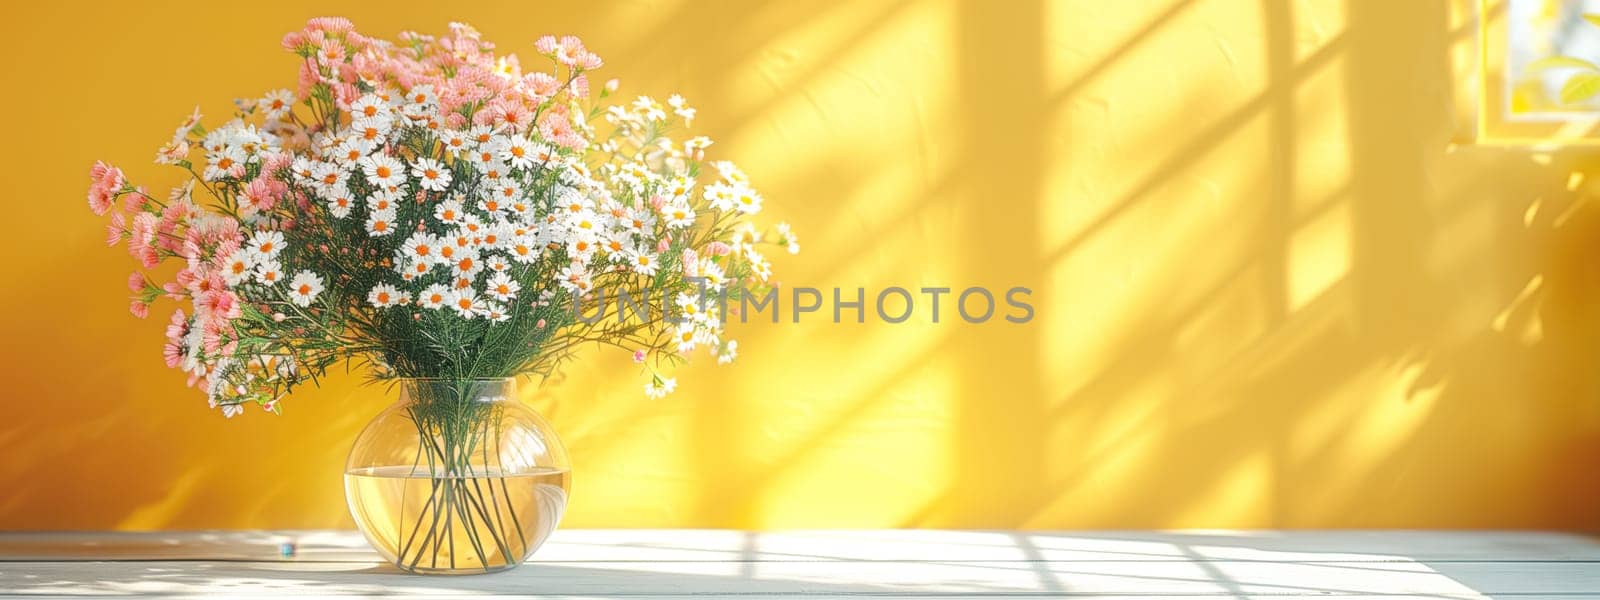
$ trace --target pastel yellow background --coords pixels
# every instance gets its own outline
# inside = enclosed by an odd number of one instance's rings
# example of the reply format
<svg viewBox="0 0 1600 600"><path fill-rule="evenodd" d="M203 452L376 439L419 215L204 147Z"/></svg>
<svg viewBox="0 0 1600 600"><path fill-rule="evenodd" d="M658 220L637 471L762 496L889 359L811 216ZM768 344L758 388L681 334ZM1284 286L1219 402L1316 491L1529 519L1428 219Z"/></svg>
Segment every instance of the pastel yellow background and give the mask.
<svg viewBox="0 0 1600 600"><path fill-rule="evenodd" d="M312 15L345 14L370 34L441 30L449 20L470 21L504 49L527 52L540 33L580 34L631 94L681 92L702 110L696 128L717 140L715 155L740 162L767 195L767 221L791 220L806 250L777 262L784 283L820 287L1031 286L1038 317L1029 325L944 323L751 325L737 329L743 358L731 368L702 363L679 373L680 394L649 402L625 353L595 352L527 400L551 416L576 462L568 527L1418 527L1600 527L1600 316L1592 151L1459 144L1474 99L1472 0L861 1L857 2L341 3L289 2L13 2L0 9L3 214L0 251L0 529L348 527L339 474L350 441L385 399L350 376L290 398L281 418L254 412L226 422L159 359L166 306L145 322L125 313L126 255L102 246L102 228L82 200L88 164L104 157L151 185L177 181L148 159L193 104L219 116L232 98L293 85L294 62L277 41Z"/></svg>

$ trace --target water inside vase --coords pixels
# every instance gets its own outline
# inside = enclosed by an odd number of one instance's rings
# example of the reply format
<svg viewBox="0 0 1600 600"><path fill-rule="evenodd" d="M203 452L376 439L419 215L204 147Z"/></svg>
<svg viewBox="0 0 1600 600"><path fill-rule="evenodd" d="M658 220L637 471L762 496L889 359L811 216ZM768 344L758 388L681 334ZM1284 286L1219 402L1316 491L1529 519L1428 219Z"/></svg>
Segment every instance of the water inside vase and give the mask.
<svg viewBox="0 0 1600 600"><path fill-rule="evenodd" d="M355 518L363 521L361 528L376 549L403 570L427 573L480 573L512 567L526 559L558 525L567 500L569 470L544 468L506 474L494 467L479 467L469 473L438 475L429 473L427 468L407 465L357 469L345 473L346 494Z"/></svg>

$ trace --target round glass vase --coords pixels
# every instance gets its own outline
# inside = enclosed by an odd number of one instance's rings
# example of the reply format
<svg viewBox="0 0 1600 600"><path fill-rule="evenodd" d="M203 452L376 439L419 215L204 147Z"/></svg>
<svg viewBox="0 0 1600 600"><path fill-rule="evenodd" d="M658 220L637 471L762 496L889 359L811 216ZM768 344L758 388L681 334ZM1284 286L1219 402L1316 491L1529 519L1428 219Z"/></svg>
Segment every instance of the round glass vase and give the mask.
<svg viewBox="0 0 1600 600"><path fill-rule="evenodd" d="M371 545L400 569L419 574L472 574L506 570L521 563L546 540L561 519L569 493L569 463L564 449L550 426L540 415L517 400L515 379L400 379L397 384L399 399L375 418L358 437L348 459L345 474L346 497L353 518Z"/></svg>

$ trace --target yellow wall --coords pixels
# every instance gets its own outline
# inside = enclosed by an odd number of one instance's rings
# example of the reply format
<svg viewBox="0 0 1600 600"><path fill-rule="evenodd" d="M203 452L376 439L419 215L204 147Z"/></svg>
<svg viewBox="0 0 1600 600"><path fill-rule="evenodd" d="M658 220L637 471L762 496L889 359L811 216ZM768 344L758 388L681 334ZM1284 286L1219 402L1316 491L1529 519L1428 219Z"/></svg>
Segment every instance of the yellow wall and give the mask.
<svg viewBox="0 0 1600 600"><path fill-rule="evenodd" d="M159 359L161 320L137 321L125 313L126 256L106 248L82 198L88 163L100 157L125 165L137 181L169 181L148 159L194 102L219 115L231 98L293 83L293 61L277 40L311 15L341 13L380 36L466 20L506 48L525 49L543 32L581 34L630 92L682 92L702 109L697 125L763 187L771 215L794 222L806 252L778 263L784 283L815 286L1030 285L1039 314L1031 325L869 324L743 327L741 364L689 368L678 396L648 402L625 354L595 353L529 401L553 416L577 467L568 526L819 527L1600 527L1600 330L1592 185L1570 174L1592 166L1591 153L1452 144L1471 94L1468 0L1225 0L779 3L642 1L599 5L492 2L347 4L289 2L10 2L1 10L4 225L0 253L0 529L348 526L339 476L348 443L384 400L349 377L291 399L282 418L253 412L227 423Z"/></svg>

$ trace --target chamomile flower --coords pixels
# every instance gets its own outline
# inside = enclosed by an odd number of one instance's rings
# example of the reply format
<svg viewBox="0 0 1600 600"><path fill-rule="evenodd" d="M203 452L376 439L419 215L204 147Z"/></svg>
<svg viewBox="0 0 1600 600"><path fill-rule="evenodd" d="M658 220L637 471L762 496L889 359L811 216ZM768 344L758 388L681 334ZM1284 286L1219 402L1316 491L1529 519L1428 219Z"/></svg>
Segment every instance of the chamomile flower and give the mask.
<svg viewBox="0 0 1600 600"><path fill-rule="evenodd" d="M675 378L665 378L658 376L653 376L652 381L645 386L645 392L647 396L652 399L661 399L673 392L677 386Z"/></svg>
<svg viewBox="0 0 1600 600"><path fill-rule="evenodd" d="M390 116L390 109L387 102L377 95L367 93L351 104L352 119L383 119Z"/></svg>
<svg viewBox="0 0 1600 600"><path fill-rule="evenodd" d="M418 185L423 189L433 191L443 191L447 189L452 179L452 173L442 164L433 158L419 158L412 166L411 173L418 181Z"/></svg>
<svg viewBox="0 0 1600 600"><path fill-rule="evenodd" d="M453 290L449 296L448 305L461 316L469 318L476 316L483 308L483 304L476 291L470 287Z"/></svg>
<svg viewBox="0 0 1600 600"><path fill-rule="evenodd" d="M458 222L463 216L463 207L461 201L454 199L450 199L439 203L434 212L434 217L441 222L447 224L453 224Z"/></svg>
<svg viewBox="0 0 1600 600"><path fill-rule="evenodd" d="M366 149L375 149L381 146L387 141L390 124L389 119L359 119L352 123L352 129L355 139Z"/></svg>
<svg viewBox="0 0 1600 600"><path fill-rule="evenodd" d="M662 206L661 214L668 228L679 228L686 227L692 224L695 218L695 214L692 208L685 204L674 203Z"/></svg>
<svg viewBox="0 0 1600 600"><path fill-rule="evenodd" d="M478 252L473 249L466 249L454 254L450 264L453 275L459 278L473 278L483 270L483 263Z"/></svg>
<svg viewBox="0 0 1600 600"><path fill-rule="evenodd" d="M498 272L489 278L487 285L487 294L495 299L503 301L508 301L514 298L521 288L520 284L512 278L509 274L502 272Z"/></svg>
<svg viewBox="0 0 1600 600"><path fill-rule="evenodd" d="M694 119L696 113L695 109L688 106L683 98L679 94L674 94L668 97L668 104L673 110L675 114L684 119L686 125Z"/></svg>
<svg viewBox="0 0 1600 600"><path fill-rule="evenodd" d="M281 264L276 261L264 261L257 264L254 271L254 277L256 281L264 285L273 286L284 278L283 270Z"/></svg>
<svg viewBox="0 0 1600 600"><path fill-rule="evenodd" d="M451 297L451 292L449 288L442 284L432 284L423 289L418 295L416 300L418 304L426 308L437 309L444 307Z"/></svg>
<svg viewBox="0 0 1600 600"><path fill-rule="evenodd" d="M263 262L275 259L282 250L285 244L285 238L281 232L273 230L259 231L252 234L248 247L257 261Z"/></svg>
<svg viewBox="0 0 1600 600"><path fill-rule="evenodd" d="M377 308L383 308L398 305L401 299L401 293L395 286L385 283L380 283L372 288L367 296L368 303Z"/></svg>
<svg viewBox="0 0 1600 600"><path fill-rule="evenodd" d="M736 202L736 195L733 187L723 182L717 182L704 187L703 195L710 205L717 210L727 212L735 209Z"/></svg>
<svg viewBox="0 0 1600 600"><path fill-rule="evenodd" d="M236 286L248 279L253 273L254 262L253 257L253 252L243 247L231 253L223 262L222 274L225 282L231 286Z"/></svg>
<svg viewBox="0 0 1600 600"><path fill-rule="evenodd" d="M737 340L727 340L721 344L720 350L716 352L717 360L718 364L726 364L732 362L737 356Z"/></svg>
<svg viewBox="0 0 1600 600"><path fill-rule="evenodd" d="M760 212L762 201L762 196L747 186L739 186L734 189L735 208L740 212L744 214L754 214Z"/></svg>
<svg viewBox="0 0 1600 600"><path fill-rule="evenodd" d="M355 203L353 195L349 193L348 187L342 191L331 196L327 202L328 210L331 215L337 218L342 219L350 216L353 207Z"/></svg>
<svg viewBox="0 0 1600 600"><path fill-rule="evenodd" d="M372 185L380 187L396 187L405 182L405 170L403 164L395 158L380 154L365 157L358 161L367 182Z"/></svg>
<svg viewBox="0 0 1600 600"><path fill-rule="evenodd" d="M563 268L558 275L561 287L570 292L585 293L591 288L592 282L588 270L582 263L574 262Z"/></svg>
<svg viewBox="0 0 1600 600"><path fill-rule="evenodd" d="M294 102L294 94L288 90L281 89L268 92L262 98L257 101L257 110L263 113L268 120L279 120L288 114Z"/></svg>
<svg viewBox="0 0 1600 600"><path fill-rule="evenodd" d="M504 143L500 145L498 158L517 168L527 168L535 164L535 156L536 144L530 140L519 135L514 135L504 139Z"/></svg>
<svg viewBox="0 0 1600 600"><path fill-rule="evenodd" d="M503 322L510 319L510 315L505 306L494 302L485 302L480 312L480 314L492 322Z"/></svg>
<svg viewBox="0 0 1600 600"><path fill-rule="evenodd" d="M405 98L407 109L413 111L429 108L437 104L438 99L431 84L422 84L412 88L406 93Z"/></svg>
<svg viewBox="0 0 1600 600"><path fill-rule="evenodd" d="M379 237L391 234L397 227L394 221L396 217L395 210L389 209L387 210L378 210L371 213L365 224L365 228L369 236L374 237Z"/></svg>
<svg viewBox="0 0 1600 600"><path fill-rule="evenodd" d="M295 304L302 307L308 307L324 289L324 280L316 274L309 271L299 271L289 283L289 299Z"/></svg>
<svg viewBox="0 0 1600 600"><path fill-rule="evenodd" d="M414 262L421 263L431 263L442 259L438 250L442 242L434 236L420 232L414 234L404 243L403 250L404 256Z"/></svg>
<svg viewBox="0 0 1600 600"><path fill-rule="evenodd" d="M742 254L753 249L755 245L761 241L761 235L751 223L745 222L740 225L735 231L730 243L736 253Z"/></svg>
<svg viewBox="0 0 1600 600"><path fill-rule="evenodd" d="M344 139L330 152L332 160L343 165L353 165L373 149L370 145L355 139Z"/></svg>
<svg viewBox="0 0 1600 600"><path fill-rule="evenodd" d="M489 272L498 273L506 273L510 268L510 262L505 258L498 255L492 255L487 257L483 260L485 267Z"/></svg>
<svg viewBox="0 0 1600 600"><path fill-rule="evenodd" d="M467 132L453 129L449 129L440 134L440 142L446 152L453 156L458 156L462 153L471 150L475 145Z"/></svg>
<svg viewBox="0 0 1600 600"><path fill-rule="evenodd" d="M753 249L745 251L744 256L750 266L753 273L759 281L765 282L771 277L771 270L770 263L759 253Z"/></svg>
<svg viewBox="0 0 1600 600"><path fill-rule="evenodd" d="M215 181L229 177L241 177L244 173L244 164L247 159L247 155L244 149L234 146L228 146L208 154L206 167L201 177L207 181Z"/></svg>
<svg viewBox="0 0 1600 600"><path fill-rule="evenodd" d="M776 225L778 244L783 245L790 254L797 254L800 250L800 246L796 236L792 231L791 226L786 222L781 222Z"/></svg>
<svg viewBox="0 0 1600 600"><path fill-rule="evenodd" d="M536 243L532 236L523 235L512 239L507 246L512 260L521 264L527 264L537 260L540 255L541 246Z"/></svg>
<svg viewBox="0 0 1600 600"><path fill-rule="evenodd" d="M654 276L658 269L657 259L655 255L649 252L635 248L626 250L627 263L632 270L642 275L649 276Z"/></svg>

